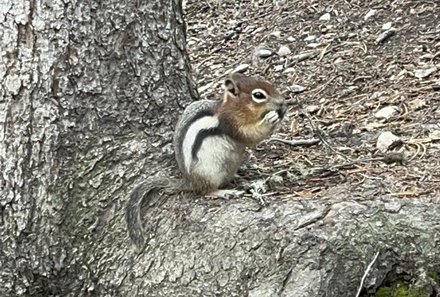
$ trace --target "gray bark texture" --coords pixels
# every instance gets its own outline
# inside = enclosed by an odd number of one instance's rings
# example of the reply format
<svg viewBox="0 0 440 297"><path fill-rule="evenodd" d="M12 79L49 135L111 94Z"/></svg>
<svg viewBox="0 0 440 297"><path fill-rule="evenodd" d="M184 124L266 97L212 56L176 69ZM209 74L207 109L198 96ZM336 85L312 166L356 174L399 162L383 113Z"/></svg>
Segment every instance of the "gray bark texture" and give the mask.
<svg viewBox="0 0 440 297"><path fill-rule="evenodd" d="M0 124L0 296L317 296L355 296L365 270L375 255L379 254L363 284L365 293L397 275L404 275L419 286L437 289L431 277L440 271L439 201L383 197L377 189L395 181L371 180L368 197L357 195L367 185L336 186L320 199L301 200L294 197L269 197L266 208L248 198L224 200L183 195L153 199L142 211L150 242L142 252L134 249L127 236L124 209L127 197L135 185L147 177L159 172L164 175L177 172L171 145L173 127L183 106L196 98L185 48L185 27L179 0L128 1L25 0L1 2L0 7Z"/></svg>

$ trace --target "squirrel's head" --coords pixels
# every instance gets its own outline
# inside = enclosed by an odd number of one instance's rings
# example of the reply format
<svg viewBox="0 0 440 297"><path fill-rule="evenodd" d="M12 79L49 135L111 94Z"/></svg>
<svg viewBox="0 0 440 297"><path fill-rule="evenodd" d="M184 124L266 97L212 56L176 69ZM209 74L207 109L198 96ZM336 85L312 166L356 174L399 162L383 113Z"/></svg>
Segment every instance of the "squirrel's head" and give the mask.
<svg viewBox="0 0 440 297"><path fill-rule="evenodd" d="M246 140L247 143L255 144L268 136L273 130L276 125L284 116L286 110L284 98L281 94L272 84L261 78L248 76L238 73L234 73L225 79L224 86L225 91L223 101L219 109L219 115L231 122L235 130L239 131Z"/></svg>

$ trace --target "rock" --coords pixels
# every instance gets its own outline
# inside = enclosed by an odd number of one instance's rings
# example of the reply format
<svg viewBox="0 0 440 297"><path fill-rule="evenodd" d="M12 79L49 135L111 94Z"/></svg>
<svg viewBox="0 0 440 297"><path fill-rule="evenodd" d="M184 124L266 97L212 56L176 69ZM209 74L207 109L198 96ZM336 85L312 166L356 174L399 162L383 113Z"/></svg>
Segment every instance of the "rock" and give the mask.
<svg viewBox="0 0 440 297"><path fill-rule="evenodd" d="M296 40L293 36L289 36L287 39L287 41L292 42L294 42Z"/></svg>
<svg viewBox="0 0 440 297"><path fill-rule="evenodd" d="M435 123L437 124L422 124L421 127L424 131L425 132L431 132L436 130L440 130L440 123Z"/></svg>
<svg viewBox="0 0 440 297"><path fill-rule="evenodd" d="M227 30L229 31L225 32L224 37L225 40L229 40L230 39L236 35L236 31L234 30Z"/></svg>
<svg viewBox="0 0 440 297"><path fill-rule="evenodd" d="M436 130L432 131L429 135L429 137L432 141L433 140L437 141L440 140L440 130Z"/></svg>
<svg viewBox="0 0 440 297"><path fill-rule="evenodd" d="M438 70L436 66L434 66L436 65L420 69L415 70L414 75L416 77L420 79L425 78L429 76Z"/></svg>
<svg viewBox="0 0 440 297"><path fill-rule="evenodd" d="M307 44L306 46L312 48L316 48L322 45L320 44L322 43L309 43L311 44Z"/></svg>
<svg viewBox="0 0 440 297"><path fill-rule="evenodd" d="M390 148L399 142L401 142L401 138L388 131L380 134L377 140L376 148L381 152L384 153Z"/></svg>
<svg viewBox="0 0 440 297"><path fill-rule="evenodd" d="M424 60L430 60L435 58L435 55L431 53L428 53L423 55L419 58L421 59Z"/></svg>
<svg viewBox="0 0 440 297"><path fill-rule="evenodd" d="M290 51L289 47L285 46L281 46L278 51L277 53L278 55L284 57L282 56L286 56L290 54L291 53L291 49Z"/></svg>
<svg viewBox="0 0 440 297"><path fill-rule="evenodd" d="M299 93L303 92L306 88L300 85L298 85L294 84L290 86L290 90L294 93Z"/></svg>
<svg viewBox="0 0 440 297"><path fill-rule="evenodd" d="M397 106L393 106L392 105L384 107L378 111L374 114L374 117L378 119L388 119L392 117L399 112L400 112L400 110Z"/></svg>
<svg viewBox="0 0 440 297"><path fill-rule="evenodd" d="M314 35L310 35L308 36L303 40L307 42L309 41L312 41L316 39L316 36Z"/></svg>
<svg viewBox="0 0 440 297"><path fill-rule="evenodd" d="M320 110L320 106L318 105L310 105L305 108L305 109L308 113L312 113L316 112Z"/></svg>
<svg viewBox="0 0 440 297"><path fill-rule="evenodd" d="M364 20L366 20L371 17L375 15L376 14L376 10L372 9L370 9L364 17Z"/></svg>
<svg viewBox="0 0 440 297"><path fill-rule="evenodd" d="M275 65L274 68L275 71L278 72L282 71L284 69L284 65Z"/></svg>
<svg viewBox="0 0 440 297"><path fill-rule="evenodd" d="M267 58L273 55L274 53L270 50L262 48L262 49L257 50L257 51L256 55L261 58Z"/></svg>
<svg viewBox="0 0 440 297"><path fill-rule="evenodd" d="M382 28L384 30L388 30L392 28L392 22L388 22L384 24L383 23Z"/></svg>
<svg viewBox="0 0 440 297"><path fill-rule="evenodd" d="M396 29L394 28L390 28L390 29L383 32L376 38L376 44L381 44L388 40L391 37L396 34Z"/></svg>
<svg viewBox="0 0 440 297"><path fill-rule="evenodd" d="M288 67L290 68L287 68L282 72L286 74L289 73L295 72L297 70L293 67Z"/></svg>
<svg viewBox="0 0 440 297"><path fill-rule="evenodd" d="M426 101L422 99L416 98L408 103L408 106L411 111L415 111L420 109L424 107L426 105Z"/></svg>
<svg viewBox="0 0 440 297"><path fill-rule="evenodd" d="M326 13L322 15L319 19L321 21L329 21L331 18L330 13Z"/></svg>
<svg viewBox="0 0 440 297"><path fill-rule="evenodd" d="M231 71L233 72L231 73L242 73L246 71L249 67L251 65L247 64L241 64L239 65Z"/></svg>
<svg viewBox="0 0 440 297"><path fill-rule="evenodd" d="M281 31L277 30L278 31L274 31L269 34L269 35L274 37L276 38L280 38L281 36Z"/></svg>

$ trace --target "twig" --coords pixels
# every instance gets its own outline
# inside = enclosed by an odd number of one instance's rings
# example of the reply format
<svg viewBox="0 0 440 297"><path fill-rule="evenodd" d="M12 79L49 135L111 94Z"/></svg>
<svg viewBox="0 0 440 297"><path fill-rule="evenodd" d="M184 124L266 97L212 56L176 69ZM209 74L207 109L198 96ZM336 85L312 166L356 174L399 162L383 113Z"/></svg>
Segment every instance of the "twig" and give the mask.
<svg viewBox="0 0 440 297"><path fill-rule="evenodd" d="M360 287L359 285L358 291L356 295L356 297L359 297L363 286L366 278L373 265L377 259L379 254L379 250L375 255L373 259L368 266L361 280Z"/></svg>
<svg viewBox="0 0 440 297"><path fill-rule="evenodd" d="M321 173L328 171L333 172L337 169L338 169L358 164L363 163L375 161L381 161L387 164L396 163L401 163L405 162L404 155L400 153L390 153L382 157L364 158L359 159L351 160L348 162L340 164L332 165L324 167L313 167L312 170L312 174Z"/></svg>
<svg viewBox="0 0 440 297"><path fill-rule="evenodd" d="M326 53L327 53L327 49L331 46L330 45L329 43L321 52L320 56L319 57L318 61L321 61Z"/></svg>
<svg viewBox="0 0 440 297"><path fill-rule="evenodd" d="M342 75L337 75L333 77L326 82L322 85L315 89L315 90L318 89L314 94L316 96L321 93L321 92L325 90L326 86L328 85L334 80L340 76Z"/></svg>
<svg viewBox="0 0 440 297"><path fill-rule="evenodd" d="M313 170L318 172L321 171L321 172L328 171L333 171L336 169L342 168L353 165L361 163L364 163L374 161L382 161L389 160L385 157L378 157L374 158L364 158L360 159L352 160L349 162L344 163L340 164L333 165L326 167L317 167L313 168Z"/></svg>
<svg viewBox="0 0 440 297"><path fill-rule="evenodd" d="M296 99L297 103L300 108L302 113L305 115L309 122L314 132L322 142L324 144L332 151L337 154L345 158L346 159L350 160L350 158L349 157L334 149L328 142L324 137L321 130L317 128L310 116L308 112L305 110L304 109L302 105L299 101L297 97Z"/></svg>
<svg viewBox="0 0 440 297"><path fill-rule="evenodd" d="M292 140L288 140L279 138L271 138L267 141L270 142L279 142L293 146L308 146L313 145L320 142L320 139L315 138L309 139Z"/></svg>
<svg viewBox="0 0 440 297"><path fill-rule="evenodd" d="M317 174L323 173L327 171L331 172L335 172L337 168L338 169L357 164L375 161L380 161L387 162L391 159L387 156L383 157L367 158L364 158L350 161L345 163L327 166L325 167L313 167L311 168L311 172L310 174L306 174L305 177L311 177ZM288 169L283 169L274 173L269 176L266 180L267 181L275 175L280 175L281 173L290 172L291 168L286 168ZM365 176L361 174L361 175L365 177Z"/></svg>

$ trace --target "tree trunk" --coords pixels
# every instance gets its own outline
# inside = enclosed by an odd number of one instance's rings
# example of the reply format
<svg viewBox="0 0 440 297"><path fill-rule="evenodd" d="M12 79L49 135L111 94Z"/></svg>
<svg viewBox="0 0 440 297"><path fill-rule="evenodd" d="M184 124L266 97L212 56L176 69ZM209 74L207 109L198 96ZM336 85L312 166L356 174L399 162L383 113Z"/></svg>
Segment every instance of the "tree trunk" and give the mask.
<svg viewBox="0 0 440 297"><path fill-rule="evenodd" d="M182 106L196 97L190 77L188 60L185 50L185 30L180 3L172 0L150 1L10 1L0 6L1 29L0 98L0 158L1 248L0 259L1 267L0 296L127 296L119 287L128 271L130 244L127 239L123 208L127 195L134 185L146 176L154 173L172 160L172 130Z"/></svg>
<svg viewBox="0 0 440 297"><path fill-rule="evenodd" d="M186 196L158 197L143 210L146 225L150 226L148 246L142 251L135 250L128 239L124 215L125 202L134 185L156 173L177 173L171 145L173 126L182 107L197 97L191 79L185 47L185 31L180 4L177 0L120 1L31 1L11 2L0 6L2 48L0 70L1 85L0 116L1 202L0 296L7 296L332 296L355 296L365 270L379 252L364 283L364 293L403 275L430 289L439 287L432 281L440 270L439 201L402 199L382 197L378 190L380 181L359 185L336 185L321 199L300 200L294 197L268 198L269 206L263 207L249 198L220 200ZM368 198L355 195L367 187L371 192ZM343 199L341 193L347 193L353 198Z"/></svg>

